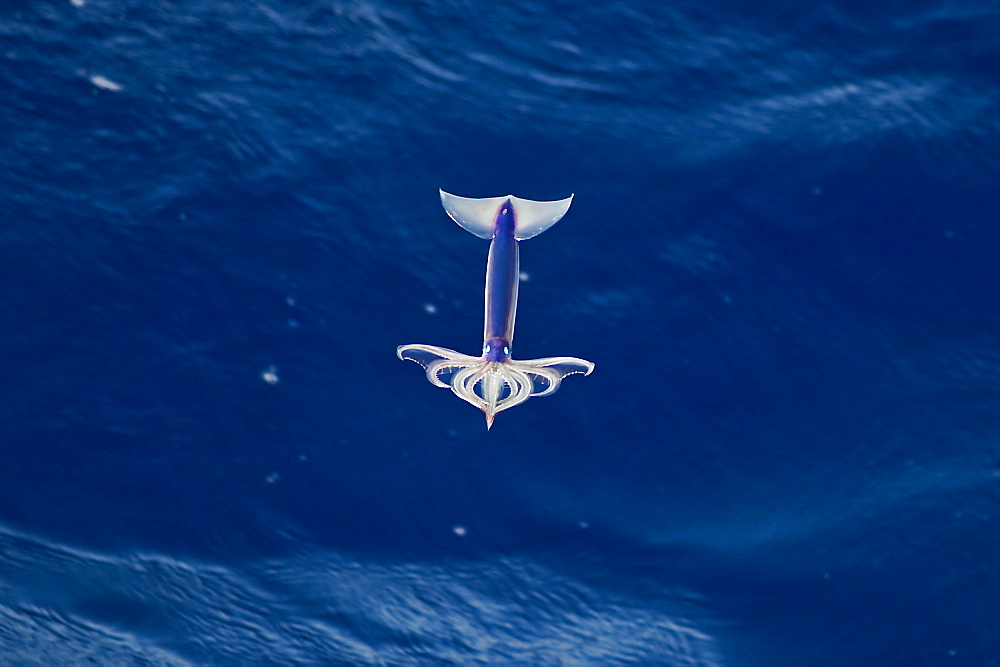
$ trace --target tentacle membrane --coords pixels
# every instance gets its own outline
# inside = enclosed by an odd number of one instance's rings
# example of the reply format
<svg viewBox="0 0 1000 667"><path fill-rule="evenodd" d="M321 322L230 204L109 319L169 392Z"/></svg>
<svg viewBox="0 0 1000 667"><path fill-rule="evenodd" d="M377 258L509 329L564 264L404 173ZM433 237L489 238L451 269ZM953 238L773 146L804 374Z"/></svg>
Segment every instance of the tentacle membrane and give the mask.
<svg viewBox="0 0 1000 667"><path fill-rule="evenodd" d="M450 388L455 395L483 411L489 427L497 413L520 404L532 396L547 396L555 392L565 376L578 373L588 375L595 367L591 362L571 357L555 357L532 360L489 361L486 357L474 357L436 346L415 344L400 346L396 351L400 359L415 361L425 368L428 380L436 386Z"/></svg>

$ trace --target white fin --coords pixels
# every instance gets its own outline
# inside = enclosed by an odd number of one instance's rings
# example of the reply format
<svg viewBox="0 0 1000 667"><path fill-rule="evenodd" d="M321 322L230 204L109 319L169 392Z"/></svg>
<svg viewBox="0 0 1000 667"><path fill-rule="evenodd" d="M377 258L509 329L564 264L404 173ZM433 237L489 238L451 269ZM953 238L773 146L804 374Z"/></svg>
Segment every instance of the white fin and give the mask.
<svg viewBox="0 0 1000 667"><path fill-rule="evenodd" d="M453 195L440 189L442 203L448 215L458 224L471 233L481 238L488 239L493 238L493 226L500 207L509 197L479 198L467 198Z"/></svg>
<svg viewBox="0 0 1000 667"><path fill-rule="evenodd" d="M471 233L481 238L488 239L493 237L493 226L500 206L509 199L513 207L516 221L515 238L519 240L529 239L543 232L564 216L572 202L573 196L559 201L534 201L511 196L488 198L470 198L460 197L440 190L442 203L448 215L458 224Z"/></svg>
<svg viewBox="0 0 1000 667"><path fill-rule="evenodd" d="M518 198L513 196L509 197L514 208L516 221L515 238L519 240L529 239L540 234L556 223L566 214L573 200L573 195L565 199L554 201L536 201Z"/></svg>

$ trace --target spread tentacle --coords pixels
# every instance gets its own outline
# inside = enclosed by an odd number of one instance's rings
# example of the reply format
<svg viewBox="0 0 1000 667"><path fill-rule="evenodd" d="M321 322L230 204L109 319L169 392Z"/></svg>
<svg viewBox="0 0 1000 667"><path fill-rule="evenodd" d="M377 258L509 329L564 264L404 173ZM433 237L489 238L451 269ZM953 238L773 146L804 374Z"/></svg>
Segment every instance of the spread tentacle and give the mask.
<svg viewBox="0 0 1000 667"><path fill-rule="evenodd" d="M399 347L397 351L399 358L416 362L425 367L428 380L436 386L450 388L455 395L483 411L489 425L497 413L520 404L532 396L547 396L555 392L564 378L573 374L588 375L595 367L591 362L573 357L554 357L531 360L490 361L484 357L475 357L437 346L414 344Z"/></svg>

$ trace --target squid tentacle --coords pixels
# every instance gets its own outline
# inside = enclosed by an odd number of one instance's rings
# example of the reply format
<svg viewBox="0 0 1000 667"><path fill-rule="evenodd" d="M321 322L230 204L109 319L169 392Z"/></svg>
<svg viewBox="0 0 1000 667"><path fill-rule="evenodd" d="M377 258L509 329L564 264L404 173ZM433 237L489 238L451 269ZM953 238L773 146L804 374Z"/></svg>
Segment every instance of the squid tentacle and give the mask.
<svg viewBox="0 0 1000 667"><path fill-rule="evenodd" d="M397 354L400 358L421 364L425 369L428 380L436 386L451 389L455 395L486 413L489 424L495 414L525 402L530 397L551 395L558 389L563 379L572 374L589 375L594 366L591 362L572 357L553 357L530 360L489 361L485 356L475 357L437 346L417 344L398 347Z"/></svg>

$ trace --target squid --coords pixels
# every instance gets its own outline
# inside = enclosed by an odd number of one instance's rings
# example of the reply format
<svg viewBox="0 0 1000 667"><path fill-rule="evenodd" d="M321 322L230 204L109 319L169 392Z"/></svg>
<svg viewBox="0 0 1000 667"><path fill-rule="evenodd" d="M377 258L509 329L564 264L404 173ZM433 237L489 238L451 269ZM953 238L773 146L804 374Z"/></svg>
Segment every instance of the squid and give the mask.
<svg viewBox="0 0 1000 667"><path fill-rule="evenodd" d="M570 208L573 197L555 201L534 201L511 196L488 198L464 198L440 190L440 196L446 213L461 227L480 238L491 240L486 269L484 342L481 356L466 355L446 348L421 344L402 345L396 349L399 359L416 362L425 369L428 380L436 386L451 389L453 394L483 411L489 431L498 412L520 404L534 396L548 396L555 392L564 378L573 374L589 375L595 369L592 362L573 357L552 357L530 360L514 360L511 355L519 284L519 242L537 236L560 220Z"/></svg>

